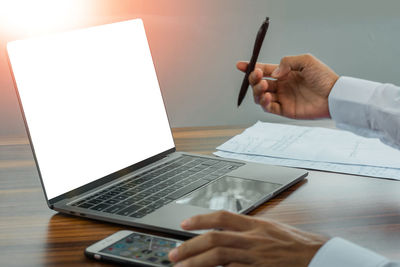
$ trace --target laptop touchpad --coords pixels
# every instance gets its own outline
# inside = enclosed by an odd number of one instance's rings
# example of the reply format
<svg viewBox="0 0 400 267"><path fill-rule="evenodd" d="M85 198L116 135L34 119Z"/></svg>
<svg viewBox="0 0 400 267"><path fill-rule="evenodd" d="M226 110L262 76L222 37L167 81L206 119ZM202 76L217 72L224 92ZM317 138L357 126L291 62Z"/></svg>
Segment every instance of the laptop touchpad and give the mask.
<svg viewBox="0 0 400 267"><path fill-rule="evenodd" d="M226 210L234 212L239 212L248 208L253 205L259 200L265 197L281 186L281 184L246 179L230 176L224 176L201 189L191 193L175 202L179 204L185 204L207 208L214 210Z"/></svg>

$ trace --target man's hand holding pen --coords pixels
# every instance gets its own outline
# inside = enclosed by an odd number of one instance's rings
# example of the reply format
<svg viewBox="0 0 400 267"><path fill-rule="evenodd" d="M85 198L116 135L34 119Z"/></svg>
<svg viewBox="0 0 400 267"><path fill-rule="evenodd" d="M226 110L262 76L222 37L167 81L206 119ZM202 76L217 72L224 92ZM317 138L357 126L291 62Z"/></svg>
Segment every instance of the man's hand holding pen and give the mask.
<svg viewBox="0 0 400 267"><path fill-rule="evenodd" d="M255 70L249 75L249 82L253 89L254 101L262 107L267 112L292 118L303 119L330 118L328 103L328 96L333 86L339 77L333 70L313 56L309 54L283 57L279 65L273 64L256 64ZM248 62L237 62L237 68L245 73L248 65ZM263 79L267 77L274 78L274 80L268 79Z"/></svg>

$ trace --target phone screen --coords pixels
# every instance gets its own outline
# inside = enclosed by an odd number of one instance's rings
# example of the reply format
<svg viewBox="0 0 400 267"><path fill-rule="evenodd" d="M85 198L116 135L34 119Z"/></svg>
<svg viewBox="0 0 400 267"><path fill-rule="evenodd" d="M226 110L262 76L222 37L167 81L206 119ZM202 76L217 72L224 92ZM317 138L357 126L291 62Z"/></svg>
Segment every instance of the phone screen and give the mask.
<svg viewBox="0 0 400 267"><path fill-rule="evenodd" d="M139 261L150 264L155 266L159 265L164 266L172 266L172 263L168 259L168 252L182 243L171 240L142 234L138 233L133 233L110 245L100 251L102 254L106 254L112 257L113 256L121 257L127 259L131 259L135 261Z"/></svg>

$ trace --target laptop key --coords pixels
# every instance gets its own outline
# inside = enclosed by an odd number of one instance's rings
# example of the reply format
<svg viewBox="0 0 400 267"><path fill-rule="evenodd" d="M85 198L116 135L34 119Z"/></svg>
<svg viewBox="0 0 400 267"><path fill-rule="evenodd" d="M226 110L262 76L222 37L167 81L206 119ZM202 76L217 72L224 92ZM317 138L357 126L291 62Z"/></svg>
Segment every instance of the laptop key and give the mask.
<svg viewBox="0 0 400 267"><path fill-rule="evenodd" d="M130 177L129 179L123 181L119 184L125 187L126 185L127 184L131 182L131 181Z"/></svg>
<svg viewBox="0 0 400 267"><path fill-rule="evenodd" d="M184 179L190 175L185 174L188 172L184 172L178 175L173 178L175 180L180 180Z"/></svg>
<svg viewBox="0 0 400 267"><path fill-rule="evenodd" d="M154 203L149 205L148 208L157 209L163 206L163 203L158 201Z"/></svg>
<svg viewBox="0 0 400 267"><path fill-rule="evenodd" d="M139 202L137 204L145 206L146 205L148 205L152 203L152 201L145 199L146 200L142 200Z"/></svg>
<svg viewBox="0 0 400 267"><path fill-rule="evenodd" d="M216 175L210 174L206 176L202 179L205 179L211 181L212 181L220 177L220 175Z"/></svg>
<svg viewBox="0 0 400 267"><path fill-rule="evenodd" d="M175 191L183 188L182 187L181 185L177 185L175 184L169 187L169 188L173 189Z"/></svg>
<svg viewBox="0 0 400 267"><path fill-rule="evenodd" d="M138 188L134 188L128 191L124 192L124 194L135 194L140 192L140 189Z"/></svg>
<svg viewBox="0 0 400 267"><path fill-rule="evenodd" d="M191 168L189 167L193 167L197 165L199 163L195 161L192 161L186 164L185 165L185 166Z"/></svg>
<svg viewBox="0 0 400 267"><path fill-rule="evenodd" d="M92 199L87 202L93 204L98 204L102 202L104 200L98 199Z"/></svg>
<svg viewBox="0 0 400 267"><path fill-rule="evenodd" d="M182 173L182 172L186 171L187 168L183 166L175 170L179 171L178 172L178 173Z"/></svg>
<svg viewBox="0 0 400 267"><path fill-rule="evenodd" d="M129 199L127 200L126 200L120 203L121 204L127 206L128 206L137 202L137 200L133 199Z"/></svg>
<svg viewBox="0 0 400 267"><path fill-rule="evenodd" d="M164 180L168 179L169 178L174 176L176 174L172 174L174 173L168 171L168 172L158 177L157 179Z"/></svg>
<svg viewBox="0 0 400 267"><path fill-rule="evenodd" d="M145 216L146 214L147 213L137 212L135 213L134 213L128 216L136 218L141 218Z"/></svg>
<svg viewBox="0 0 400 267"><path fill-rule="evenodd" d="M171 193L175 191L173 188L167 188L165 189L161 192L165 192L167 194Z"/></svg>
<svg viewBox="0 0 400 267"><path fill-rule="evenodd" d="M103 210L103 212L111 213L115 213L125 208L126 208L126 206L120 205L115 205L107 209Z"/></svg>
<svg viewBox="0 0 400 267"><path fill-rule="evenodd" d="M137 197L144 198L148 196L148 194L143 193L139 193L137 194L133 197Z"/></svg>
<svg viewBox="0 0 400 267"><path fill-rule="evenodd" d="M202 163L204 165L210 165L208 166L214 165L220 162L219 160L210 159Z"/></svg>
<svg viewBox="0 0 400 267"><path fill-rule="evenodd" d="M160 182L158 181L155 179L156 180L151 180L145 183L146 186L148 187L152 185L154 185Z"/></svg>
<svg viewBox="0 0 400 267"><path fill-rule="evenodd" d="M103 203L111 204L115 204L119 202L119 200L114 199L110 199L106 201Z"/></svg>
<svg viewBox="0 0 400 267"><path fill-rule="evenodd" d="M181 181L177 183L176 182L176 186L178 186L183 187L189 184L186 180L182 181Z"/></svg>
<svg viewBox="0 0 400 267"><path fill-rule="evenodd" d="M198 188L210 182L206 180L199 180L195 182L183 188L182 188L167 196L167 198L173 199L177 199Z"/></svg>
<svg viewBox="0 0 400 267"><path fill-rule="evenodd" d="M143 208L143 206L135 204L132 205L124 209L120 210L117 214L119 215L126 216Z"/></svg>
<svg viewBox="0 0 400 267"><path fill-rule="evenodd" d="M150 188L146 190L142 193L145 193L149 195L150 195L159 191L159 190L156 189L158 188Z"/></svg>
<svg viewBox="0 0 400 267"><path fill-rule="evenodd" d="M97 211L101 211L109 207L110 207L110 205L102 203L103 204L100 204L96 206L89 208Z"/></svg>
<svg viewBox="0 0 400 267"><path fill-rule="evenodd" d="M143 184L137 187L139 190L144 190L148 188L148 185L143 185Z"/></svg>
<svg viewBox="0 0 400 267"><path fill-rule="evenodd" d="M174 181L170 179L171 180L168 180L164 182L163 181L163 186L169 186L174 184L176 182Z"/></svg>
<svg viewBox="0 0 400 267"><path fill-rule="evenodd" d="M140 178L136 180L135 179L135 183L139 184L147 181L147 179L146 179L142 177Z"/></svg>
<svg viewBox="0 0 400 267"><path fill-rule="evenodd" d="M192 170L196 172L198 172L205 169L209 167L210 166L205 166L199 165L197 166L192 168L191 170Z"/></svg>
<svg viewBox="0 0 400 267"><path fill-rule="evenodd" d="M99 196L98 199L105 200L112 198L112 196L110 195L101 195L103 196Z"/></svg>
<svg viewBox="0 0 400 267"><path fill-rule="evenodd" d="M155 209L149 206L146 207L140 210L140 212L147 214L148 214L154 211Z"/></svg>
<svg viewBox="0 0 400 267"><path fill-rule="evenodd" d="M119 195L113 198L115 200L119 200L119 201L127 199L129 196Z"/></svg>
<svg viewBox="0 0 400 267"><path fill-rule="evenodd" d="M152 197L161 198L169 194L171 192L166 192L162 191L153 195L152 196Z"/></svg>
<svg viewBox="0 0 400 267"><path fill-rule="evenodd" d="M198 172L192 169L190 169L188 170L184 173L187 177L188 176L192 175Z"/></svg>
<svg viewBox="0 0 400 267"><path fill-rule="evenodd" d="M88 203L84 203L82 204L81 204L77 207L85 208L89 208L95 205L93 204Z"/></svg>
<svg viewBox="0 0 400 267"><path fill-rule="evenodd" d="M202 173L199 174L205 175L213 172L214 170L210 168L209 168L207 169L206 169L200 172Z"/></svg>
<svg viewBox="0 0 400 267"><path fill-rule="evenodd" d="M127 191L122 194L122 195L129 196L131 196L135 194L136 193L131 191Z"/></svg>
<svg viewBox="0 0 400 267"><path fill-rule="evenodd" d="M153 187L156 191L157 190L156 192L160 192L160 191L165 189L165 187L163 186L157 185Z"/></svg>
<svg viewBox="0 0 400 267"><path fill-rule="evenodd" d="M194 159L190 156L182 156L180 160L180 162L185 163L192 161Z"/></svg>
<svg viewBox="0 0 400 267"><path fill-rule="evenodd" d="M160 200L159 199L159 197L151 196L147 198L144 200L151 201L152 202Z"/></svg>
<svg viewBox="0 0 400 267"><path fill-rule="evenodd" d="M129 189L128 187L119 187L115 189L114 190L114 191L123 192Z"/></svg>
<svg viewBox="0 0 400 267"><path fill-rule="evenodd" d="M167 181L167 184L173 184L182 180L183 178L184 177L180 177L176 176L172 178Z"/></svg>
<svg viewBox="0 0 400 267"><path fill-rule="evenodd" d="M187 184L194 182L200 179L198 178L192 177L188 177L190 178L185 179L185 182L187 182Z"/></svg>
<svg viewBox="0 0 400 267"><path fill-rule="evenodd" d="M173 201L172 199L164 198L160 200L163 204L164 205L165 205Z"/></svg>

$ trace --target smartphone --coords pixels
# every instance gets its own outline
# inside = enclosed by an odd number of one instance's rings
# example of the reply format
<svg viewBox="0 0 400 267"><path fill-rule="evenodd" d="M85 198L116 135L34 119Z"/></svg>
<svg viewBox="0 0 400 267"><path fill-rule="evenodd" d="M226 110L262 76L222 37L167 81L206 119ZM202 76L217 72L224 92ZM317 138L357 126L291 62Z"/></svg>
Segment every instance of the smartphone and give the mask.
<svg viewBox="0 0 400 267"><path fill-rule="evenodd" d="M164 267L173 265L168 259L168 254L170 250L181 245L184 241L168 238L160 237L148 234L125 230L121 230L93 244L85 249L85 255L96 260L110 262L127 265L140 266L151 266Z"/></svg>

